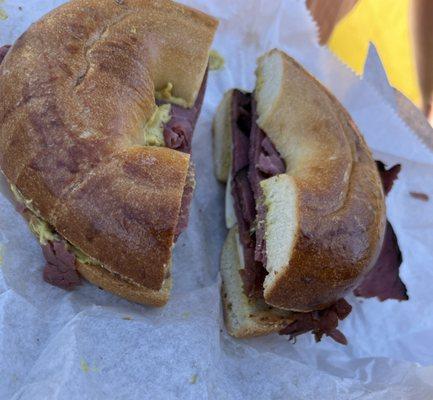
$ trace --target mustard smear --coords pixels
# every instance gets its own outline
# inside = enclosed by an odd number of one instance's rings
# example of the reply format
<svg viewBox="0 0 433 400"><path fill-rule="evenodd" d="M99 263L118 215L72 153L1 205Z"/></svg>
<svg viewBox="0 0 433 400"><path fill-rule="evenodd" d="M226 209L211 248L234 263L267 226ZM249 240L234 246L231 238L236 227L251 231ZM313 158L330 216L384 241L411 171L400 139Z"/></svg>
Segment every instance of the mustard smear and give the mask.
<svg viewBox="0 0 433 400"><path fill-rule="evenodd" d="M165 146L165 143L163 134L164 124L168 122L171 118L170 113L171 106L169 104L165 104L158 107L150 119L144 127L144 146Z"/></svg>
<svg viewBox="0 0 433 400"><path fill-rule="evenodd" d="M186 101L182 98L173 95L172 90L173 92L173 85L170 81L164 87L155 91L155 98L159 100L162 100L187 108L188 105Z"/></svg>
<svg viewBox="0 0 433 400"><path fill-rule="evenodd" d="M209 54L209 69L212 70L219 70L223 68L225 64L225 59L215 50L211 50Z"/></svg>

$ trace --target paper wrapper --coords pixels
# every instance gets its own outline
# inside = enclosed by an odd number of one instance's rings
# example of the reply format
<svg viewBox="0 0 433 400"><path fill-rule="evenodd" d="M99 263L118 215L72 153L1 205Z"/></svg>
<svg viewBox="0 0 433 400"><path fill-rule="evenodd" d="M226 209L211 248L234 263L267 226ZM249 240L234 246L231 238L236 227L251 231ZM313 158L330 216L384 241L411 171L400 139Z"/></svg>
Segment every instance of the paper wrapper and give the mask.
<svg viewBox="0 0 433 400"><path fill-rule="evenodd" d="M187 2L221 19L221 24L214 46L226 59L226 68L210 74L208 91L193 143L193 157L197 167L197 186L188 230L179 238L174 255L174 287L169 305L162 309L154 309L130 303L88 284L70 293L45 284L42 279L43 258L38 244L9 201L5 185L0 196L0 237L3 272L0 276L0 399L7 399L286 399L433 399L433 314L433 155L406 126L372 86L358 78L325 49L316 45L316 28L302 2L284 0L200 1ZM215 180L212 169L211 122L215 109L225 90L234 87L252 89L254 85L254 69L257 56L274 47L282 48L297 59L334 92L349 110L378 158L390 164L402 162L403 170L388 199L388 215L396 230L404 257L401 274L409 290L410 302L347 299L355 306L352 315L340 325L349 340L349 346L338 345L328 338L316 344L310 334L300 337L295 344L277 335L247 340L236 340L228 336L222 323L218 268L220 251L225 236L223 199L224 188ZM42 0L22 1L6 0L0 6L9 17L0 23L0 43L11 43L30 23L62 1ZM410 196L409 191L425 192L432 200L425 203Z"/></svg>

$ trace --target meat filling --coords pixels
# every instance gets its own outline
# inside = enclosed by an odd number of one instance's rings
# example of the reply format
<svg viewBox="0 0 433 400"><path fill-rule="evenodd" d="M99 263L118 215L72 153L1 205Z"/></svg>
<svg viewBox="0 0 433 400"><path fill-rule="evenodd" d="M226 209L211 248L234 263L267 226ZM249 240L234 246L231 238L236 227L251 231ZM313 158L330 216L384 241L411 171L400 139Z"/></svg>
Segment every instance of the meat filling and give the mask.
<svg viewBox="0 0 433 400"><path fill-rule="evenodd" d="M399 275L399 269L402 262L402 256L394 230L389 221L387 221L383 245L378 260L373 268L367 275L359 286L354 290L354 295L367 298L372 297L376 297L382 301L389 299L393 299L401 301L409 299L406 287ZM381 161L376 161L381 178L385 194L388 194L401 169L399 164L395 165L387 170Z"/></svg>
<svg viewBox="0 0 433 400"><path fill-rule="evenodd" d="M188 109L174 104L171 105L170 119L164 127L163 133L165 144L169 148L191 154L193 133L200 113L204 98L207 82L208 71L206 70L200 89L193 107ZM191 160L186 180L183 194L178 222L175 232L175 241L180 234L188 225L190 206L192 200L195 183L195 168ZM156 104L160 105L166 102L158 100Z"/></svg>
<svg viewBox="0 0 433 400"><path fill-rule="evenodd" d="M200 113L204 98L207 82L207 71L206 71L202 84L193 107L189 108L185 108L175 104L171 104L171 119L165 124L163 133L165 144L167 147L191 154L192 138L195 126L197 122ZM157 105L167 104L167 102L162 100L157 100Z"/></svg>
<svg viewBox="0 0 433 400"><path fill-rule="evenodd" d="M72 289L81 283L80 277L76 269L75 262L75 255L68 249L67 244L63 239L59 241L51 241L42 247L43 253L46 260L46 265L43 272L43 277L45 281L55 286L68 290Z"/></svg>
<svg viewBox="0 0 433 400"><path fill-rule="evenodd" d="M192 108L187 109L177 105L171 104L170 118L169 122L165 125L163 134L166 147L190 154L192 141L193 132L201 110L207 81L207 70L204 78L195 103ZM44 269L43 276L45 281L53 285L66 289L71 289L80 284L80 278L75 266L76 256L70 248L66 240L59 238L59 240L51 240L42 246L44 256L46 260L46 265ZM195 178L194 166L191 161L189 167L182 198L180 211L177 226L175 230L175 241L188 224L189 210L195 184ZM16 209L26 217L32 212L22 204L18 204ZM1 63L11 46L0 47L0 63ZM160 105L168 102L158 100L156 104Z"/></svg>
<svg viewBox="0 0 433 400"><path fill-rule="evenodd" d="M240 239L244 252L245 266L241 272L245 293L250 297L258 298L263 297L263 283L267 272L265 268L266 260L266 246L264 234L264 221L266 209L258 200L263 194L260 185L261 181L278 174L284 173L286 169L285 164L272 143L263 131L256 124L257 117L256 104L251 94L235 90L232 99L232 141L233 145L232 170L232 188L233 202L238 224Z"/></svg>

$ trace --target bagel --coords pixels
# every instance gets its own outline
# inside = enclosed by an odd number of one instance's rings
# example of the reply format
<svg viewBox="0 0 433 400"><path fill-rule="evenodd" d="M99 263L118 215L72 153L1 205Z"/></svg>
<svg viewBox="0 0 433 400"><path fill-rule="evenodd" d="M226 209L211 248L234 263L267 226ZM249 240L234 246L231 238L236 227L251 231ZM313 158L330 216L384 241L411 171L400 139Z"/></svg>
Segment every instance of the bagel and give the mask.
<svg viewBox="0 0 433 400"><path fill-rule="evenodd" d="M30 27L11 47L0 66L0 166L18 200L52 231L56 240L64 240L67 247L84 255L90 263L75 261L78 272L92 283L121 296L144 304L163 305L167 300L171 285L170 276L171 255L177 232L184 192L193 191L186 186L190 172L190 140L203 98L210 47L218 24L215 19L201 12L168 0L72 0L49 13ZM189 135L176 137L188 142L183 147L167 146L166 127L172 123L175 112L183 118L182 123Z"/></svg>
<svg viewBox="0 0 433 400"><path fill-rule="evenodd" d="M221 265L226 322L230 333L235 336L253 336L278 330L281 320L270 326L257 323L256 307L263 311L263 304L267 304L269 312L289 321L294 312L303 313L327 309L357 286L375 264L382 246L386 219L384 194L378 170L365 141L347 112L332 94L293 59L281 51L273 49L258 60L256 89L252 94L236 90L229 91L224 97L214 118L213 130L215 174L220 181L227 182L226 221L230 230L222 255Z"/></svg>

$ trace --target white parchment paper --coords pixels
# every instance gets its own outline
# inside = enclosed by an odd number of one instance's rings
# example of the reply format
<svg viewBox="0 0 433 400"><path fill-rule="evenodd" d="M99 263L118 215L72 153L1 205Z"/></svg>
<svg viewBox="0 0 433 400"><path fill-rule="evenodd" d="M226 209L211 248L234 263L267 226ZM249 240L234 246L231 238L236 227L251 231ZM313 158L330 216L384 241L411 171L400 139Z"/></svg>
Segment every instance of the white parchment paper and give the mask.
<svg viewBox="0 0 433 400"><path fill-rule="evenodd" d="M70 293L47 285L42 280L43 258L38 244L8 200L4 187L0 194L0 246L1 251L0 296L0 399L354 399L403 399L420 400L433 399L433 155L406 126L372 86L358 78L325 49L316 45L316 29L302 1L276 0L191 0L185 2L220 18L221 24L214 46L226 59L226 69L211 73L205 102L195 134L193 156L197 166L197 189L193 203L189 228L177 243L174 259L174 289L169 303L164 309L152 309L127 302L88 284ZM226 334L221 317L218 267L220 250L226 233L223 216L223 187L214 180L211 161L211 122L214 111L225 89L234 87L253 88L256 56L273 47L280 47L296 58L331 89L349 110L379 158L389 163L402 163L403 170L388 200L388 215L398 235L404 258L402 276L409 289L410 301L404 302L349 299L354 307L353 314L340 325L350 342L345 348L327 338L317 345L311 336L300 337L295 345L277 335L248 340L234 340ZM9 17L0 23L0 44L10 43L36 19L63 1L57 0L4 0L0 6ZM426 192L432 200L424 203L409 196L410 191Z"/></svg>

